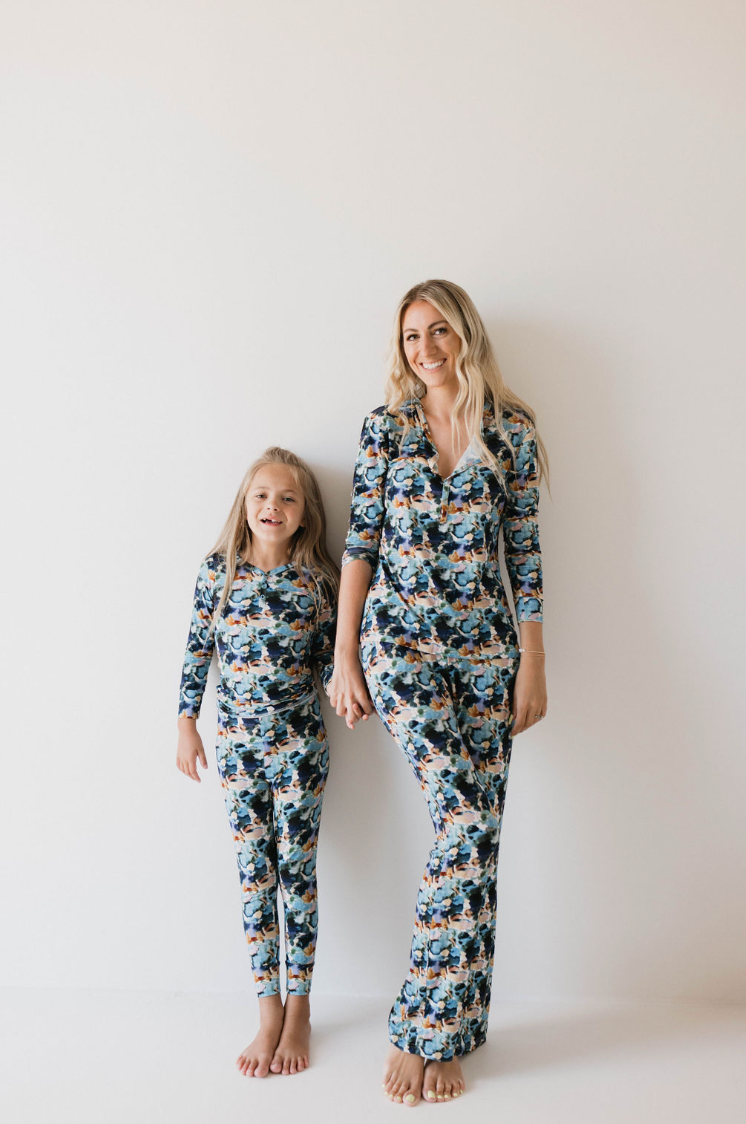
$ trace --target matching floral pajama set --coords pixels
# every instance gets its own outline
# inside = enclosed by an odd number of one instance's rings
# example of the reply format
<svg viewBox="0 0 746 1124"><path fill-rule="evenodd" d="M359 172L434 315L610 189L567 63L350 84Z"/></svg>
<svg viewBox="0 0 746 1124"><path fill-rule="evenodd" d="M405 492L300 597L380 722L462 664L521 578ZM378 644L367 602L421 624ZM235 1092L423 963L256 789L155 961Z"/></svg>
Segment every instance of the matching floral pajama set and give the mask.
<svg viewBox="0 0 746 1124"><path fill-rule="evenodd" d="M471 1052L486 1039L494 950L497 858L511 749L511 695L519 658L516 632L500 574L497 543L502 526L506 561L518 622L542 620L542 573L537 523L538 493L535 431L523 413L506 411L502 418L515 458L498 432L491 403L484 406L483 438L503 468L503 483L470 446L446 480L437 473L438 457L419 400L405 402L398 417L382 406L365 418L355 470L349 531L342 564L363 558L374 570L361 624L361 657L377 712L404 752L425 794L436 835L418 895L410 969L389 1016L389 1039L404 1051L443 1060ZM224 560L214 554L200 567L180 693L180 716L198 716L214 648L219 662L217 758L236 849L243 894L243 917L259 996L279 992L278 880L285 907L287 986L290 993L309 993L317 930L316 851L322 796L328 768L328 746L312 672L318 666L325 688L332 674L335 610L319 577L288 564L266 573L239 560L233 589L219 620L211 627L225 579Z"/></svg>
<svg viewBox="0 0 746 1124"><path fill-rule="evenodd" d="M506 411L502 417L516 460L497 431L492 405L485 405L482 436L504 470L504 484L470 447L446 480L437 473L437 456L419 400L407 401L397 417L381 406L365 418L355 470L350 523L342 564L363 558L374 570L361 625L361 660L377 712L404 752L425 793L436 836L419 891L409 972L389 1014L389 1039L404 1051L444 1061L471 1051L485 1041L493 967L498 846L511 749L511 695L519 658L516 632L500 574L497 539L502 525L507 567L518 621L542 620L542 576L537 521L538 497L535 430L524 414Z"/></svg>
<svg viewBox="0 0 746 1124"><path fill-rule="evenodd" d="M316 852L322 797L328 769L328 744L313 676L316 667L326 688L331 677L336 612L322 580L309 570L298 571L291 563L266 572L239 560L233 589L218 621L211 627L225 581L225 559L213 554L200 567L181 683L179 716L198 717L212 654L216 649L219 663L217 760L235 845L242 888L243 918L258 996L279 993L280 940L277 903L278 879L285 912L287 991L300 996L310 992L317 932Z"/></svg>

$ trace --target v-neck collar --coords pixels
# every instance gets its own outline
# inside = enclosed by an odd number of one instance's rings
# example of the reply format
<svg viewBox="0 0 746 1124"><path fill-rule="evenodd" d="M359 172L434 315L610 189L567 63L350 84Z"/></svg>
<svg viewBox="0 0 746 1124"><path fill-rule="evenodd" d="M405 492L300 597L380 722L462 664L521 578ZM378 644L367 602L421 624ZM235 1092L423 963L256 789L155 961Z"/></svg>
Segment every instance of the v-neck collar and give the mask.
<svg viewBox="0 0 746 1124"><path fill-rule="evenodd" d="M433 474L438 477L441 483L445 483L469 464L479 459L478 455L473 446L473 441L470 440L453 469L447 476L442 476L438 471L439 454L433 439L425 413L419 398L413 398L411 401L414 413L418 420L424 435L433 451L432 455L427 460ZM492 402L486 398L483 412L481 430L483 436L487 419L492 410Z"/></svg>
<svg viewBox="0 0 746 1124"><path fill-rule="evenodd" d="M239 554L238 556L239 564L245 567L249 570L257 574L265 577L274 575L293 567L293 562L288 562L268 570L264 570L255 564L248 562Z"/></svg>

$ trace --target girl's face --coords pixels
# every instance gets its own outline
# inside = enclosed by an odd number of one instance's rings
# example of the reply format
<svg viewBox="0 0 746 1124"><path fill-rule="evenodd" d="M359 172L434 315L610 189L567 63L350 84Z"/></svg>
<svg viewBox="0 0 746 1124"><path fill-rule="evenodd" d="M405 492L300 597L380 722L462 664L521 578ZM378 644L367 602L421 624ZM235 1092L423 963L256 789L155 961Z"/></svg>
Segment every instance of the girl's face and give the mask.
<svg viewBox="0 0 746 1124"><path fill-rule="evenodd" d="M302 523L305 505L303 496L290 469L283 464L270 464L262 467L256 472L247 491L245 503L247 521L252 535L265 544L275 546L288 544Z"/></svg>
<svg viewBox="0 0 746 1124"><path fill-rule="evenodd" d="M428 388L442 387L456 379L456 363L462 342L449 324L428 301L420 300L412 303L405 312L402 323L402 333L404 352L412 370Z"/></svg>

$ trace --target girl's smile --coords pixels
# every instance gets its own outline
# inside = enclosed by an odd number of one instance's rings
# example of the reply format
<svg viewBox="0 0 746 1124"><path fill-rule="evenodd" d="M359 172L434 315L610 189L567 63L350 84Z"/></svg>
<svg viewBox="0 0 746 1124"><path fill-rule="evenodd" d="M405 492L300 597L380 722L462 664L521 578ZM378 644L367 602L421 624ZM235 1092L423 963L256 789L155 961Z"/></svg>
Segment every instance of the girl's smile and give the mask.
<svg viewBox="0 0 746 1124"><path fill-rule="evenodd" d="M246 494L245 507L247 520L255 546L267 545L274 549L287 546L301 525L305 506L304 500L293 473L285 464L267 464L257 471Z"/></svg>

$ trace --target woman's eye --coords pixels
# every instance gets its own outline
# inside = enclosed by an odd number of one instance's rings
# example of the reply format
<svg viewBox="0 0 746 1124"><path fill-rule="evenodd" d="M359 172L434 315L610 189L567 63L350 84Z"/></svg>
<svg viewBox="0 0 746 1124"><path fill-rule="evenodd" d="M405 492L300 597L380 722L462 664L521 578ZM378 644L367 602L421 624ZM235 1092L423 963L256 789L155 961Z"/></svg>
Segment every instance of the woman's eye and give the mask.
<svg viewBox="0 0 746 1124"><path fill-rule="evenodd" d="M405 337L405 342L410 342L414 341L417 337L414 333Z"/></svg>

